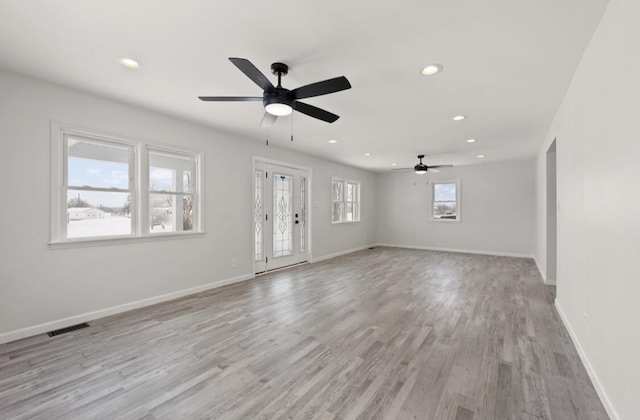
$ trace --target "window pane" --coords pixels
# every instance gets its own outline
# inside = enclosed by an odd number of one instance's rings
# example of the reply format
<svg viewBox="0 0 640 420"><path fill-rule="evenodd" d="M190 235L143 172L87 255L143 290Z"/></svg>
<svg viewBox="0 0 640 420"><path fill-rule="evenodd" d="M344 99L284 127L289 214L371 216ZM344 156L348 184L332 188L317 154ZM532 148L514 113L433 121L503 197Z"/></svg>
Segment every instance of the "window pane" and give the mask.
<svg viewBox="0 0 640 420"><path fill-rule="evenodd" d="M456 202L436 202L434 205L434 218L439 219L453 219L453 220L457 219L456 209Z"/></svg>
<svg viewBox="0 0 640 420"><path fill-rule="evenodd" d="M70 189L67 194L67 238L131 235L130 198L129 193L92 191L81 191Z"/></svg>
<svg viewBox="0 0 640 420"><path fill-rule="evenodd" d="M341 201L343 198L342 190L343 186L343 182L339 181L332 181L332 196L334 201Z"/></svg>
<svg viewBox="0 0 640 420"><path fill-rule="evenodd" d="M353 203L347 203L346 206L346 220L349 221L354 221L355 219L355 212L354 214L355 204Z"/></svg>
<svg viewBox="0 0 640 420"><path fill-rule="evenodd" d="M129 160L130 146L109 145L77 138L69 137L67 141L67 153L68 157L67 168L67 185L71 186L82 187L129 189Z"/></svg>
<svg viewBox="0 0 640 420"><path fill-rule="evenodd" d="M149 190L156 191L187 192L192 192L192 183L191 170L194 157L179 155L172 155L167 153L153 152L149 152Z"/></svg>
<svg viewBox="0 0 640 420"><path fill-rule="evenodd" d="M332 217L332 221L335 222L340 222L342 221L343 203L341 202L333 202Z"/></svg>
<svg viewBox="0 0 640 420"><path fill-rule="evenodd" d="M194 229L193 220L194 197L189 194L168 194L154 193L150 195L150 213L149 211L150 232L155 233L184 231L191 231Z"/></svg>
<svg viewBox="0 0 640 420"><path fill-rule="evenodd" d="M456 201L456 183L444 183L442 184L434 184L434 201Z"/></svg>
<svg viewBox="0 0 640 420"><path fill-rule="evenodd" d="M347 196L346 201L354 202L354 184L350 183L347 183Z"/></svg>

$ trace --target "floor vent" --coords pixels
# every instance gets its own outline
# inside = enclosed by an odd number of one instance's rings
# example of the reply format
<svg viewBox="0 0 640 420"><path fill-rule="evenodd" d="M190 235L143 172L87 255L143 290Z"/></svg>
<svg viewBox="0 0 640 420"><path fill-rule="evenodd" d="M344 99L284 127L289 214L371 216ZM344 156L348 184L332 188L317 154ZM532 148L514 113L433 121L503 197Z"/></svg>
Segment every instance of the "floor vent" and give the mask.
<svg viewBox="0 0 640 420"><path fill-rule="evenodd" d="M53 337L56 336L70 332L81 329L89 327L89 324L85 322L86 323L79 324L64 328L52 331L47 333L49 337Z"/></svg>

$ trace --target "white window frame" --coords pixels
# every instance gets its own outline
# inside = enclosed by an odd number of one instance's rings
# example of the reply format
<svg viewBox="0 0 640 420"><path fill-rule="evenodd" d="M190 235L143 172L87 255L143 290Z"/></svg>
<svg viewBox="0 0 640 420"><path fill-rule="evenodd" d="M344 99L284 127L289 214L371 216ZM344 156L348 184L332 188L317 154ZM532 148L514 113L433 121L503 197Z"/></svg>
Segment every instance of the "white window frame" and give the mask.
<svg viewBox="0 0 640 420"><path fill-rule="evenodd" d="M429 220L433 222L452 223L461 222L461 183L460 179L450 179L448 180L439 180L431 181L430 196L429 216ZM435 186L439 184L456 184L456 219L435 219L434 208L436 202L435 197Z"/></svg>
<svg viewBox="0 0 640 420"><path fill-rule="evenodd" d="M144 209L144 213L140 218L145 229L144 235L158 236L165 235L188 234L191 232L198 232L200 209L198 202L200 195L198 174L199 160L199 153L194 151L188 151L182 148L179 149L174 147L151 145L148 144L144 146L144 177L141 177L144 181L141 201ZM150 197L152 193L172 195L176 197L187 195L192 195L194 203L193 220L194 227L193 231L151 232L150 219ZM192 175L191 184L191 193L180 191L152 191L150 188L149 169L150 171L149 158L150 153L165 153L169 155L180 156L189 158L193 158L190 170Z"/></svg>
<svg viewBox="0 0 640 420"><path fill-rule="evenodd" d="M204 160L202 151L193 149L149 143L120 136L101 133L51 121L51 194L50 245L52 249L60 248L94 246L138 242L155 241L161 239L176 239L195 236L201 236L205 233L203 185L204 175ZM130 148L129 169L129 191L131 195L131 235L105 236L67 238L67 158L66 139L70 136L83 138L89 141L111 145L125 146ZM193 156L195 168L193 172L194 207L193 216L194 230L188 231L150 233L148 210L149 206L149 151L156 151Z"/></svg>
<svg viewBox="0 0 640 420"><path fill-rule="evenodd" d="M331 177L330 194L331 211L330 216L331 220L331 224L356 223L361 222L361 182L356 180L344 179L346 178ZM347 184L351 184L356 185L356 201L347 202ZM352 220L346 220L347 208L347 203L354 203L356 208L356 217ZM341 213L340 220L336 221L333 220L333 216L334 202L340 202L343 204ZM342 184L342 197L338 200L334 200L333 195L333 186L336 182Z"/></svg>

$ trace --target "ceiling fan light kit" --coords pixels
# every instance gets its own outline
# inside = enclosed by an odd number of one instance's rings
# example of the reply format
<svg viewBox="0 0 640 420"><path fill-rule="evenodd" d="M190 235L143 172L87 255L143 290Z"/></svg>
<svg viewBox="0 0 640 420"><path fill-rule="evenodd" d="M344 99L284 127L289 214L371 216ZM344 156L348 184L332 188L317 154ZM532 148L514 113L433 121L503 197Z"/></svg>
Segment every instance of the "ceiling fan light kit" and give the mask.
<svg viewBox="0 0 640 420"><path fill-rule="evenodd" d="M283 116L290 115L293 110L290 105L282 103L276 102L272 102L270 103L265 103L265 108L266 112L275 116Z"/></svg>

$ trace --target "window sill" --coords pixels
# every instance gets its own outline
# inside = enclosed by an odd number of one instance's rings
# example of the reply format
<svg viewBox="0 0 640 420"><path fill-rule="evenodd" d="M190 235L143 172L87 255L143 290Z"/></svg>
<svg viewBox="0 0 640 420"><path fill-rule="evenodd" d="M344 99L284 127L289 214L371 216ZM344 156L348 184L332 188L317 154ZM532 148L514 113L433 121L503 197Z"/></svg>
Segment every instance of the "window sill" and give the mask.
<svg viewBox="0 0 640 420"><path fill-rule="evenodd" d="M49 246L51 250L77 248L94 247L116 245L131 244L183 239L200 238L205 236L205 232L190 232L188 233L164 233L160 234L135 237L110 237L102 238L80 239L64 241L59 241L49 242Z"/></svg>
<svg viewBox="0 0 640 420"><path fill-rule="evenodd" d="M429 221L433 222L440 223L459 223L462 221L459 219L432 219Z"/></svg>
<svg viewBox="0 0 640 420"><path fill-rule="evenodd" d="M356 220L352 221L347 221L333 222L332 220L331 224L334 225L345 224L358 223L362 222L359 220Z"/></svg>

